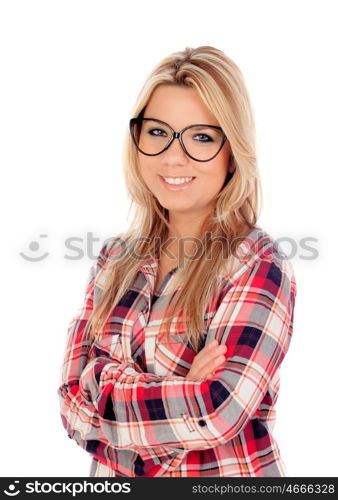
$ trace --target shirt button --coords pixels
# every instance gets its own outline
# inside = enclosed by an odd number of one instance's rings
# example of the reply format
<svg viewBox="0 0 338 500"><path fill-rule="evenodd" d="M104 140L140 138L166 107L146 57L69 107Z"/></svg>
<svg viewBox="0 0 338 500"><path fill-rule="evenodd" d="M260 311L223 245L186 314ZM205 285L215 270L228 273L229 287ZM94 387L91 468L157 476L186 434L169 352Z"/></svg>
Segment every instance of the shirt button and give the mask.
<svg viewBox="0 0 338 500"><path fill-rule="evenodd" d="M205 426L208 424L205 422L206 421L202 419L198 421L198 424L201 426Z"/></svg>

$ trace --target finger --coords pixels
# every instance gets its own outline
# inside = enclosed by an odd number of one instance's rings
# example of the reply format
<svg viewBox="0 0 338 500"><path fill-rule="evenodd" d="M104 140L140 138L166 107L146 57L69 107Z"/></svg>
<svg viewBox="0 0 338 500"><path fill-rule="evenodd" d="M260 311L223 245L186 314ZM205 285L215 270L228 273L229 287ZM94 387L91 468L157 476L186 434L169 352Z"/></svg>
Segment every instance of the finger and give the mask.
<svg viewBox="0 0 338 500"><path fill-rule="evenodd" d="M200 357L196 359L196 356L195 358L198 365L198 370L205 372L206 371L210 371L210 365L212 365L215 361L215 359L222 355L224 355L228 348L224 345L219 345L212 350L210 351L205 351L203 354L201 350L200 353Z"/></svg>
<svg viewBox="0 0 338 500"><path fill-rule="evenodd" d="M220 353L222 354L226 352L227 348L226 344L218 344L220 345L216 345L209 349L204 350L202 349L199 354L203 353L201 354L204 356L212 356L212 357Z"/></svg>
<svg viewBox="0 0 338 500"><path fill-rule="evenodd" d="M220 367L222 365L223 365L226 359L224 355L221 355L214 360L213 365L213 370L211 371L214 371Z"/></svg>
<svg viewBox="0 0 338 500"><path fill-rule="evenodd" d="M195 368L199 378L208 377L210 374L211 378L214 374L215 370L219 368L225 361L225 357L226 356L222 355L217 357L211 361L207 363L205 363L202 367L199 363Z"/></svg>
<svg viewBox="0 0 338 500"><path fill-rule="evenodd" d="M222 357L215 366L215 358L219 357L220 355L224 355L227 350L227 346L224 344L218 345L217 339L213 339L213 341L202 349L197 354L194 358L193 365L193 373L196 373L198 378L201 378L204 374L208 373L223 361Z"/></svg>
<svg viewBox="0 0 338 500"><path fill-rule="evenodd" d="M210 371L210 367L209 365L209 370L206 376L206 378L211 378L215 376L215 372L223 365L226 359L225 356L220 356L214 360L214 363Z"/></svg>
<svg viewBox="0 0 338 500"><path fill-rule="evenodd" d="M196 359L203 357L204 354L208 352L211 352L214 348L218 346L218 342L217 339L213 339L210 343L206 345L196 354L195 358L198 358Z"/></svg>

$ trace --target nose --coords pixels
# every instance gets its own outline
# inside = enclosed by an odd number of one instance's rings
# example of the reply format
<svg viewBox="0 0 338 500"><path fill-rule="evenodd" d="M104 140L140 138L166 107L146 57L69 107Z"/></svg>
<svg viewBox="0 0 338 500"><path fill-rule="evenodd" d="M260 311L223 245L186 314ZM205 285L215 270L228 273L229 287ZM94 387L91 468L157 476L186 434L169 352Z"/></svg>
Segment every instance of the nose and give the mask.
<svg viewBox="0 0 338 500"><path fill-rule="evenodd" d="M168 149L161 154L163 164L180 164L185 165L189 160L188 156L187 156L182 147L177 136L175 136L173 140Z"/></svg>

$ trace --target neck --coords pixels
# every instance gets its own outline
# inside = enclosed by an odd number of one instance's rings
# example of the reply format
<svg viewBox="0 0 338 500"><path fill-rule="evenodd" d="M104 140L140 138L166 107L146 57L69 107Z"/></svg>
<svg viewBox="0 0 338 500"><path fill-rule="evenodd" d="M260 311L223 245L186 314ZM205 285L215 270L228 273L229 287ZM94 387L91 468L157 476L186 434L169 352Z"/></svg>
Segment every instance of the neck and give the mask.
<svg viewBox="0 0 338 500"><path fill-rule="evenodd" d="M184 248L184 252L196 252L199 244L198 240L203 237L204 229L207 218L210 212L206 212L190 215L180 214L169 212L169 221L172 227L169 229L167 239L173 239L168 243L167 247L174 255L178 256L178 252Z"/></svg>

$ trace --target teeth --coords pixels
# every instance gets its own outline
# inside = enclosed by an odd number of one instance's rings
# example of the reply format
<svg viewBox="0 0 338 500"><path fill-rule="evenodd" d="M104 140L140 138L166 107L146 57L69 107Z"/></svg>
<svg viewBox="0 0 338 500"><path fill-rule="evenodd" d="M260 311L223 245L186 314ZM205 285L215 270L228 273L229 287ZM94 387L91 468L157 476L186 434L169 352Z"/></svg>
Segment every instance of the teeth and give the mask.
<svg viewBox="0 0 338 500"><path fill-rule="evenodd" d="M182 184L190 181L194 178L193 177L179 178L168 178L164 177L165 181L171 184Z"/></svg>

